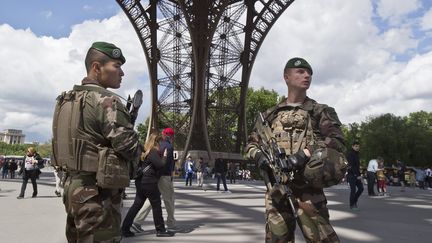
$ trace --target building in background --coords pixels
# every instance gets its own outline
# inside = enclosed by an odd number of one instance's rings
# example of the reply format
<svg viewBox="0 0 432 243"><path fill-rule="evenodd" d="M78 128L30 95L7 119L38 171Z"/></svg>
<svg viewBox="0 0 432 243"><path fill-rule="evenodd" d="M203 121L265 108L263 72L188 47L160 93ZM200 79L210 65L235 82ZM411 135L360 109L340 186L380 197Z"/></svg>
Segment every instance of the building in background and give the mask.
<svg viewBox="0 0 432 243"><path fill-rule="evenodd" d="M2 132L0 132L0 142L4 142L8 144L24 144L25 140L25 136L22 132L22 130L12 129L6 129Z"/></svg>

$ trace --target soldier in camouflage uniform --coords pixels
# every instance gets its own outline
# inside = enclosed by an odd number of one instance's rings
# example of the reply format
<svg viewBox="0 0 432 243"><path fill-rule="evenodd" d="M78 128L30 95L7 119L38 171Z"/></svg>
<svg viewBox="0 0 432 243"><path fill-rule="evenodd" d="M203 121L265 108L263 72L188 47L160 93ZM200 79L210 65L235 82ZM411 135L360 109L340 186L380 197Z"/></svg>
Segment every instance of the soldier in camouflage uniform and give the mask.
<svg viewBox="0 0 432 243"><path fill-rule="evenodd" d="M304 167L313 167L309 163L323 163L325 168L329 160L344 161L342 153L345 149L343 134L340 128L341 124L334 109L324 104L320 104L306 96L306 92L311 83L312 75L312 68L304 59L296 57L289 60L284 68L284 78L288 87L288 97L275 107L270 109L263 114L265 119L271 127L278 146L285 149L286 154ZM294 179L284 181L292 191L296 211L298 215L297 220L290 208L282 207L272 198L273 194L267 191L265 199L266 211L266 242L294 242L294 233L297 221L307 242L339 242L338 236L330 224L326 198L323 191L324 185L320 186L318 182L306 181L302 173L294 174ZM265 159L259 145L261 138L255 129L250 136L246 149L248 157L262 164ZM324 160L319 156L323 154L314 151L324 151L320 149L333 149L330 156ZM330 176L334 172L330 171Z"/></svg>
<svg viewBox="0 0 432 243"><path fill-rule="evenodd" d="M82 85L75 85L73 90L58 96L53 125L53 151L55 163L61 166L66 172L63 200L67 214L66 235L68 242L120 242L121 238L120 226L121 222L121 195L124 188L129 182L128 161L136 161L141 151L137 134L134 130L129 113L119 96L106 89L111 88L116 89L120 87L121 80L124 73L120 67L125 63L125 59L120 49L112 44L104 42L95 42L88 51L85 60L87 75L82 81ZM105 169L101 168L101 160L106 162Z"/></svg>

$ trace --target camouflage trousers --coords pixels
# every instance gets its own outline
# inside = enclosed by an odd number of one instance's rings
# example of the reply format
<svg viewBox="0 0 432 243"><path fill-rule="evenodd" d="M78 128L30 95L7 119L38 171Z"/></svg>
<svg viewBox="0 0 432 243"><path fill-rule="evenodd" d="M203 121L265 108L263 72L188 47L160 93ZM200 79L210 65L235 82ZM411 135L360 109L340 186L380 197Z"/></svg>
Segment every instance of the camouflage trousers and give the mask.
<svg viewBox="0 0 432 243"><path fill-rule="evenodd" d="M71 176L65 181L64 189L63 200L67 214L66 231L66 236L69 243L92 243L96 242L103 243L107 243L120 242L121 238L121 233L120 229L121 221L121 193L123 189L103 189L96 186L96 179L94 175L80 175Z"/></svg>
<svg viewBox="0 0 432 243"><path fill-rule="evenodd" d="M326 207L325 203L316 203L312 204L310 201L300 204L305 205L310 204L308 210L304 210L301 206L297 208L298 219L295 219L291 210L289 207L285 207L281 208L276 206L270 195L267 191L265 196L266 214L266 236L265 243L288 243L295 242L295 234L294 234L297 222L301 229L306 242L310 243L323 242L333 243L336 242L340 242L338 237L331 224L330 226L328 209ZM310 212L311 207L315 213L311 214Z"/></svg>

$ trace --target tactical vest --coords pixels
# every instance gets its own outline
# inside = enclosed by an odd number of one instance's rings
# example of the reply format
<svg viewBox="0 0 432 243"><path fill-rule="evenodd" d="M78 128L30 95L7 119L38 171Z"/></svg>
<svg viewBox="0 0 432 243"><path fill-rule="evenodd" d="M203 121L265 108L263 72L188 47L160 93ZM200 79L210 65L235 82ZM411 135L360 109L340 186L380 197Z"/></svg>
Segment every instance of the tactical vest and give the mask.
<svg viewBox="0 0 432 243"><path fill-rule="evenodd" d="M271 127L276 139L278 146L285 149L285 151L288 155L293 154L303 149L308 145L314 145L314 135L310 117L309 112L302 109L298 107L287 106L286 108L270 115L269 119L271 123Z"/></svg>
<svg viewBox="0 0 432 243"><path fill-rule="evenodd" d="M286 106L270 113L267 118L271 123L271 127L275 135L278 146L285 149L286 155L293 154L304 149L306 146L315 145L320 148L313 153L309 161L302 172L294 174L294 178L290 185L295 188L302 189L306 187L321 188L328 187L339 183L346 173L347 163L345 156L341 153L333 149L320 145L315 136L312 124L312 118L309 112L300 108L299 106L295 107L291 106Z"/></svg>
<svg viewBox="0 0 432 243"><path fill-rule="evenodd" d="M57 98L57 102L55 108L53 120L53 138L52 143L53 155L53 159L52 163L56 166L66 168L69 170L77 171L96 172L98 169L98 163L94 163L98 160L99 154L99 150L97 146L91 142L83 131L83 109L85 105L85 101L88 91L78 91L72 90L68 92L64 92L59 96Z"/></svg>

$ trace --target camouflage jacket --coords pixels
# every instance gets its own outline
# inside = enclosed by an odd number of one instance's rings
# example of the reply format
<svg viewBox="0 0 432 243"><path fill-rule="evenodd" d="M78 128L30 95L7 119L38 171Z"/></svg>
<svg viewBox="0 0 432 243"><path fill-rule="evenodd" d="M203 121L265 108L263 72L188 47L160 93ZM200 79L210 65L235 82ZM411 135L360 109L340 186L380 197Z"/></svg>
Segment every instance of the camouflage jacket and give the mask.
<svg viewBox="0 0 432 243"><path fill-rule="evenodd" d="M329 147L343 153L345 150L345 143L343 134L341 128L341 124L334 108L328 106L324 104L320 104L306 96L305 101L299 106L296 108L306 111L309 115L311 125L313 129L314 143L321 147ZM278 117L278 113L282 111L293 109L293 107L287 104L286 100L284 100L276 106L268 110L263 114L265 119L271 124ZM254 128L248 139L248 143L246 147L247 156L252 159L254 159L259 146L259 137Z"/></svg>
<svg viewBox="0 0 432 243"><path fill-rule="evenodd" d="M88 92L85 98L85 103L83 109L83 132L92 143L105 147L111 148L126 161L133 161L137 159L140 149L138 135L133 128L130 115L128 111L118 95L97 85L96 82L85 77L82 82L83 85L75 85L73 89L75 91L86 91Z"/></svg>

